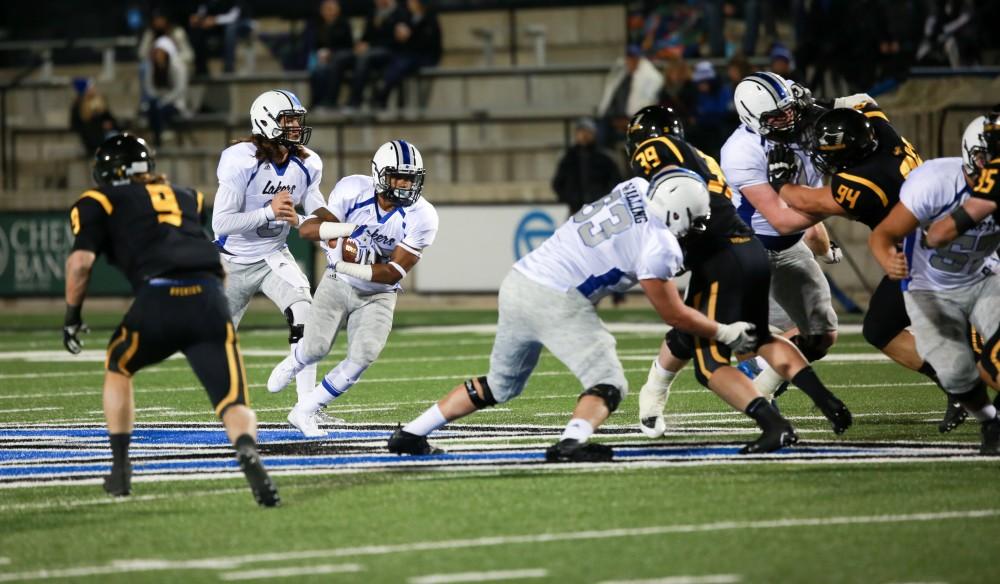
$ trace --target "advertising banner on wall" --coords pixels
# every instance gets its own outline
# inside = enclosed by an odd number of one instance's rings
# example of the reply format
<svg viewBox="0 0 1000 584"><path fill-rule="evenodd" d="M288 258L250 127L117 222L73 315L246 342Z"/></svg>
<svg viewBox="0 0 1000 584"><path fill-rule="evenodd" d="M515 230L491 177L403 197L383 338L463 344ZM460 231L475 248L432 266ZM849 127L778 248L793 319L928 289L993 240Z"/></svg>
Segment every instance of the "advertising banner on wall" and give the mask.
<svg viewBox="0 0 1000 584"><path fill-rule="evenodd" d="M67 212L61 211L6 211L0 214L0 297L36 297L43 296L56 297L63 296L65 283L64 270L65 262L74 241ZM131 296L131 289L127 281L118 270L111 267L102 256L97 263L88 288L88 296ZM299 238L293 229L288 241L291 251L312 281L314 245Z"/></svg>
<svg viewBox="0 0 1000 584"><path fill-rule="evenodd" d="M513 263L540 245L567 219L568 209L563 205L539 205L508 204L504 205L436 205L440 220L440 226L435 242L423 256L415 271L414 288L420 292L496 292Z"/></svg>

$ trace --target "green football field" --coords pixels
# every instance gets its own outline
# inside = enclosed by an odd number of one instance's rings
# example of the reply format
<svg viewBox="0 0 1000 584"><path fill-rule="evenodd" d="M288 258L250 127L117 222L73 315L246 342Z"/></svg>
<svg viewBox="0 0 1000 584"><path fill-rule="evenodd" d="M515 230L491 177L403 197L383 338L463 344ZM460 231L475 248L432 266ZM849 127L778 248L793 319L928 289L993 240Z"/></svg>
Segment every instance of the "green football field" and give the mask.
<svg viewBox="0 0 1000 584"><path fill-rule="evenodd" d="M697 384L689 369L675 382L668 406L668 435L649 441L637 431L637 395L662 333L647 310L602 311L613 328L633 392L595 438L616 447L615 463L553 466L542 461L542 450L557 439L581 388L562 365L546 353L522 397L446 427L430 440L448 454L421 460L387 455L384 442L397 423L410 420L457 383L487 369L495 314L488 311L400 312L387 348L358 385L328 409L347 421L323 440L305 440L286 426L285 416L295 399L293 387L273 396L263 389L268 373L287 348L278 312L252 314L241 334L252 399L262 425L261 446L284 500L280 509L256 507L203 392L183 360L170 360L136 375L137 432L133 445L133 497L113 501L98 484L109 462L101 411L102 350L118 315L85 313L95 329L79 358L62 351L57 317L5 315L0 327L0 582L226 582L230 581L447 583L452 582L714 583L733 582L994 582L1000 523L1000 460L978 456L979 426L972 420L946 436L936 430L946 400L927 380L879 357L849 324L832 354L816 367L821 377L853 409L856 424L838 437L800 391L790 390L778 402L803 439L796 447L774 455L739 457L735 449L758 434L753 424ZM320 367L321 375L344 355L343 337Z"/></svg>

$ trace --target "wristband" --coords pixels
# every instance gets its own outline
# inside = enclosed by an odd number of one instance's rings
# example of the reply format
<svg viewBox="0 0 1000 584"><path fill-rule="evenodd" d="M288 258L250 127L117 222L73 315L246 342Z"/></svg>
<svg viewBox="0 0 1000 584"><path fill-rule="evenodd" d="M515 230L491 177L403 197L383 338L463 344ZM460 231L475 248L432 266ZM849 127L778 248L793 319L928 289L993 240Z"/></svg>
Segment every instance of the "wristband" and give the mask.
<svg viewBox="0 0 1000 584"><path fill-rule="evenodd" d="M399 272L401 276L401 279L406 277L407 272L401 265L394 261L390 261L387 265L391 266Z"/></svg>
<svg viewBox="0 0 1000 584"><path fill-rule="evenodd" d="M80 305L74 306L67 303L64 321L64 325L67 326L78 324L82 321L82 304Z"/></svg>
<svg viewBox="0 0 1000 584"><path fill-rule="evenodd" d="M334 222L322 222L319 228L319 236L322 241L327 241L344 237L349 237L358 226L352 223Z"/></svg>
<svg viewBox="0 0 1000 584"><path fill-rule="evenodd" d="M965 209L961 205L950 214L955 223L957 234L961 235L962 234L969 229L975 226L977 222L971 218Z"/></svg>
<svg viewBox="0 0 1000 584"><path fill-rule="evenodd" d="M371 281L373 274L372 265L361 265L342 261L338 261L335 265L334 268L337 273L347 275L366 281Z"/></svg>

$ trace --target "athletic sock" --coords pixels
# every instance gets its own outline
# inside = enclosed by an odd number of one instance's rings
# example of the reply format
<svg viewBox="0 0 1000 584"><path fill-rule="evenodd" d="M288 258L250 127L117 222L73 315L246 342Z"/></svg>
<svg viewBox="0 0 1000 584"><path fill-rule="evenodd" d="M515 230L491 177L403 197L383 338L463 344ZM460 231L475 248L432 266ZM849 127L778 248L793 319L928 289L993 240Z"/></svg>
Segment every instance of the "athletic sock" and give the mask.
<svg viewBox="0 0 1000 584"><path fill-rule="evenodd" d="M300 401L303 397L309 393L316 384L317 364L307 365L296 374L295 378L297 395Z"/></svg>
<svg viewBox="0 0 1000 584"><path fill-rule="evenodd" d="M988 422L997 418L997 409L993 404L989 404L977 411L970 411L971 415L981 422Z"/></svg>
<svg viewBox="0 0 1000 584"><path fill-rule="evenodd" d="M812 401L817 404L833 396L815 373L811 366L807 366L792 377L791 382L798 387L811 398Z"/></svg>
<svg viewBox="0 0 1000 584"><path fill-rule="evenodd" d="M436 403L418 417L402 428L406 432L420 436L425 436L447 424L447 420Z"/></svg>
<svg viewBox="0 0 1000 584"><path fill-rule="evenodd" d="M560 440L573 439L582 443L587 441L594 432L594 428L587 420L580 418L573 418L567 425L561 436Z"/></svg>
<svg viewBox="0 0 1000 584"><path fill-rule="evenodd" d="M938 387L944 391L944 389L941 385L940 381L936 374L934 367L929 363L925 361L917 371L932 380Z"/></svg>
<svg viewBox="0 0 1000 584"><path fill-rule="evenodd" d="M754 420L763 431L768 431L772 429L787 425L787 422L768 400L764 397L757 397L750 402L746 408L745 413Z"/></svg>
<svg viewBox="0 0 1000 584"><path fill-rule="evenodd" d="M775 393L785 380L769 365L764 367L760 374L753 380L753 385L762 395L768 399L772 399Z"/></svg>
<svg viewBox="0 0 1000 584"><path fill-rule="evenodd" d="M234 441L234 448L240 453L251 451L256 451L257 445L253 437L249 434L242 434Z"/></svg>
<svg viewBox="0 0 1000 584"><path fill-rule="evenodd" d="M118 467L128 464L129 460L128 452L130 444L131 434L128 433L109 434L109 439L111 447L113 459L113 466Z"/></svg>

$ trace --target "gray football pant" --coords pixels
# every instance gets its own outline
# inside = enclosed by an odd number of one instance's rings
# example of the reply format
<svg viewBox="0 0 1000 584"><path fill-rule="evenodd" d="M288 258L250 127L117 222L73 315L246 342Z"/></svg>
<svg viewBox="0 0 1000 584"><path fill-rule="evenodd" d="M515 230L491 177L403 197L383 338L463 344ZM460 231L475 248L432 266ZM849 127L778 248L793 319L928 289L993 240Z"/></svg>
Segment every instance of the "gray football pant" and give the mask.
<svg viewBox="0 0 1000 584"><path fill-rule="evenodd" d="M586 389L603 383L620 389L623 399L629 388L622 366L616 354L616 341L599 318L593 305L583 296L575 290L560 292L535 283L519 272L512 269L502 283L498 298L499 312L497 331L491 355L487 382L495 399L501 404L521 394L538 361L543 345L570 370Z"/></svg>
<svg viewBox="0 0 1000 584"><path fill-rule="evenodd" d="M838 330L838 318L832 306L832 299L829 284L810 250L803 240L782 251L767 251L771 267L771 296L803 334L819 335ZM771 314L777 316L773 309Z"/></svg>
<svg viewBox="0 0 1000 584"><path fill-rule="evenodd" d="M297 359L306 364L318 362L328 354L341 328L346 325L348 337L346 360L365 368L375 361L384 347L392 328L393 315L397 297L395 292L363 294L336 276L332 270L327 270L315 292L314 299L305 329L305 335L297 350Z"/></svg>
<svg viewBox="0 0 1000 584"><path fill-rule="evenodd" d="M295 287L272 271L267 262L263 260L250 264L239 264L226 260L224 254L222 263L226 272L225 292L234 326L238 327L241 320L245 313L254 294L261 291L283 312L297 302L311 302L310 292L308 288Z"/></svg>

